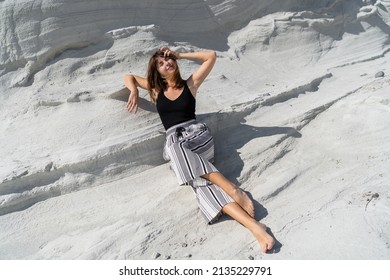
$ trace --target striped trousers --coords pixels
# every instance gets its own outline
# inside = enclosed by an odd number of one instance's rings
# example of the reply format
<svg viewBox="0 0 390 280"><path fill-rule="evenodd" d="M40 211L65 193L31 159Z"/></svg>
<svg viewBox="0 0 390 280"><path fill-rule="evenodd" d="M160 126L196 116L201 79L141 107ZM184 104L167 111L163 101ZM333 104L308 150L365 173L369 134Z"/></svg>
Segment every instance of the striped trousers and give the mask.
<svg viewBox="0 0 390 280"><path fill-rule="evenodd" d="M163 155L165 160L168 160L172 169L176 176L180 185L187 185L191 186L196 195L198 205L207 223L211 224L220 217L222 208L227 204L234 201L231 197L218 186L207 180L201 177L202 175L218 171L212 163L214 158L214 145L213 138L208 128L205 124L196 122L195 119L187 122L176 125L168 129L166 133L166 138Z"/></svg>

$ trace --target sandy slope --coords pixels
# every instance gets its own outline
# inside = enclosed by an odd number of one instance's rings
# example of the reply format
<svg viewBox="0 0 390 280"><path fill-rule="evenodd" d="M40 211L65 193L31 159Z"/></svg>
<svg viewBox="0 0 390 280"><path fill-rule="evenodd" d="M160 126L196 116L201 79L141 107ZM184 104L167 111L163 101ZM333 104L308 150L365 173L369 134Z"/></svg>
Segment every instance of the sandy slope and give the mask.
<svg viewBox="0 0 390 280"><path fill-rule="evenodd" d="M0 142L1 149L0 176L0 259L248 259L390 259L389 195L390 81L387 76L389 69L389 1L319 1L312 5L299 1L234 1L165 1L150 9L139 1L121 1L115 6L108 1L85 1L64 7L61 1L38 1L41 5L26 1L17 5L7 1L0 2L2 24L8 30L2 41L5 47L1 49ZM124 107L128 92L122 89L122 75L130 71L143 75L148 57L161 44L169 44L179 51L195 50L205 48L217 50L218 60L214 70L200 90L197 102L198 118L208 123L215 135L217 167L229 178L251 194L256 203L257 217L268 225L278 242L273 254L261 255L257 243L242 226L226 218L211 226L205 225L190 189L178 186L175 178L162 158L163 127L143 91L139 114L129 116ZM184 77L188 76L197 65L187 61L180 61ZM374 77L379 70L385 72L385 77ZM133 11L134 17L125 17L125 11ZM102 12L108 21L99 22ZM97 5L104 4L104 13Z"/></svg>

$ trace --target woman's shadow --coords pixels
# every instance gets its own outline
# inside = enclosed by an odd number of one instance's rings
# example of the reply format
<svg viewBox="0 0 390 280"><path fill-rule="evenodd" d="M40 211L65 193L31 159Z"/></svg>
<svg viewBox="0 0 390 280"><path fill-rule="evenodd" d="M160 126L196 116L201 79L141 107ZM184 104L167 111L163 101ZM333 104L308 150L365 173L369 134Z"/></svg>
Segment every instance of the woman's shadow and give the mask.
<svg viewBox="0 0 390 280"><path fill-rule="evenodd" d="M277 126L267 127L257 127L245 124L245 117L249 115L262 105L260 103L255 105L244 107L238 111L233 110L229 111L217 112L196 115L198 121L207 123L214 137L215 147L215 157L216 161L214 163L220 172L225 175L228 179L237 185L241 185L237 180L240 175L244 167L244 163L240 156L239 150L250 141L257 138L266 137L276 135L284 135L284 137L291 137L298 138L302 136L297 130L291 127L281 127ZM268 215L267 209L254 199L251 194L247 192L248 196L253 200L256 214L255 219L260 220ZM140 109L153 113L158 113L154 104L144 98L140 97L138 104ZM128 88L125 88L110 95L110 98L127 102L129 94ZM276 243L271 253L278 253L282 245L275 237L270 229L266 229L275 239ZM220 221L231 219L225 216Z"/></svg>

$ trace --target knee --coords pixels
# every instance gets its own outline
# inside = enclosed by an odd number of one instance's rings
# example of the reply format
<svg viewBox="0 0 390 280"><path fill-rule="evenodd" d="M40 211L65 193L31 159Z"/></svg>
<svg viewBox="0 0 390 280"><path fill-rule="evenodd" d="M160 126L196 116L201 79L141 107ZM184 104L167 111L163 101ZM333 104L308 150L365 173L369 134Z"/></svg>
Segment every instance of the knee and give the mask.
<svg viewBox="0 0 390 280"><path fill-rule="evenodd" d="M208 173L201 176L202 177L205 179L209 180L210 182L215 176L219 176L217 175L221 173L219 172L210 172L212 173Z"/></svg>

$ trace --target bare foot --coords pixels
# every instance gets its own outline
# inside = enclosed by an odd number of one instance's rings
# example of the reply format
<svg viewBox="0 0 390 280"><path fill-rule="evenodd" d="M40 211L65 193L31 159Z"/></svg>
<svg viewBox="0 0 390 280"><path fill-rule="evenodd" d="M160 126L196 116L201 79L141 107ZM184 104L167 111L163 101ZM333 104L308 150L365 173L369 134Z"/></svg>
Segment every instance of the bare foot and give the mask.
<svg viewBox="0 0 390 280"><path fill-rule="evenodd" d="M246 193L239 188L237 186L236 188L233 192L232 197L237 203L238 204L247 212L249 216L253 218L255 215L254 206L252 201Z"/></svg>
<svg viewBox="0 0 390 280"><path fill-rule="evenodd" d="M255 223L252 228L250 228L251 231L258 241L260 245L262 252L265 253L269 250L274 246L275 242L274 238L266 232L267 227L263 224L257 221L255 221Z"/></svg>

